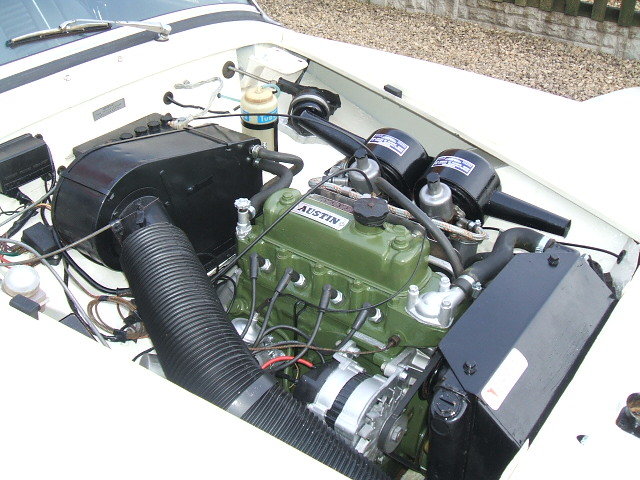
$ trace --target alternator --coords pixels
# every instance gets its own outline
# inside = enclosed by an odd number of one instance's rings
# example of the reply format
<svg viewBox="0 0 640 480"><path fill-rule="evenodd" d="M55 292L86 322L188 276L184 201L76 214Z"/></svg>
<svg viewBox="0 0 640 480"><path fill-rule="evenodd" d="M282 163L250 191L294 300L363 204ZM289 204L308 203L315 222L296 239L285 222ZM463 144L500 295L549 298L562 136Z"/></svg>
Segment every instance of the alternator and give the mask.
<svg viewBox="0 0 640 480"><path fill-rule="evenodd" d="M371 459L376 459L383 453L390 453L397 448L407 430L408 418L404 415L399 416L392 427L384 430L389 432L382 438L381 433L386 422L392 415L403 394L415 381L415 375L426 367L429 357L417 349L405 349L402 353L386 364L383 369L384 375L369 375L349 354L339 353L334 355L334 361L312 371L302 377L298 383L294 395L302 401L308 404L308 408L334 430L359 452Z"/></svg>

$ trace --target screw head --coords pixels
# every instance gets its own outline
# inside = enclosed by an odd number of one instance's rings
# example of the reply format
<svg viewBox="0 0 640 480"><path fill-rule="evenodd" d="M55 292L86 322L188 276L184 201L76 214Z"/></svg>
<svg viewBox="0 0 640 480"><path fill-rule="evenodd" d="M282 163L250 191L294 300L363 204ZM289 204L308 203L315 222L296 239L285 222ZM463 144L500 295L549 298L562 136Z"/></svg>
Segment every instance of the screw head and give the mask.
<svg viewBox="0 0 640 480"><path fill-rule="evenodd" d="M466 361L463 366L463 370L466 375L472 375L476 373L477 369L477 365L475 362L471 361Z"/></svg>
<svg viewBox="0 0 640 480"><path fill-rule="evenodd" d="M552 267L554 267L558 265L559 261L559 257L556 255L552 255L549 255L548 260L547 258L548 264Z"/></svg>
<svg viewBox="0 0 640 480"><path fill-rule="evenodd" d="M402 427L398 426L396 426L392 431L390 435L391 440L395 442L399 441L402 437L404 433Z"/></svg>
<svg viewBox="0 0 640 480"><path fill-rule="evenodd" d="M451 418L458 414L461 411L462 407L460 400L457 395L452 392L446 390L439 393L432 403L436 414L441 417L446 419Z"/></svg>

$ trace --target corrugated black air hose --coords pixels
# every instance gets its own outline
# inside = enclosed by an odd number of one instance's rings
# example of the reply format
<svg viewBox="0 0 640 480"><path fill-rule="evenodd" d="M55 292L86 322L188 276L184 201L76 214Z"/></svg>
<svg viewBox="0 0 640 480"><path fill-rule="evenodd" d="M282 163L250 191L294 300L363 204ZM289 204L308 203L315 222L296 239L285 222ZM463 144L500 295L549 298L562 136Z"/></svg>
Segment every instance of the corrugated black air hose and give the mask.
<svg viewBox="0 0 640 480"><path fill-rule="evenodd" d="M179 228L167 223L156 223L131 233L122 244L121 264L137 302L138 312L157 351L161 364L168 379L201 397L237 415L252 424L351 478L365 480L389 478L380 469L347 445L319 419L279 386L270 375L261 370L259 366L229 320L189 240Z"/></svg>

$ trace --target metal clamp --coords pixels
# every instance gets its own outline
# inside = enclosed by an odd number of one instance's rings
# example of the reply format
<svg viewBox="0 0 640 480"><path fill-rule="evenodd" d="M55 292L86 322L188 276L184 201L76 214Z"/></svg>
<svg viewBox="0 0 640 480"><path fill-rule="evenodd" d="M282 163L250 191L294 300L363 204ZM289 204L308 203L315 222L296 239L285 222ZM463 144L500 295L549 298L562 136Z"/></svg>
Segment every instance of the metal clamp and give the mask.
<svg viewBox="0 0 640 480"><path fill-rule="evenodd" d="M242 418L251 407L270 389L277 383L272 376L268 374L264 374L259 377L242 392L229 406L226 411L238 417Z"/></svg>

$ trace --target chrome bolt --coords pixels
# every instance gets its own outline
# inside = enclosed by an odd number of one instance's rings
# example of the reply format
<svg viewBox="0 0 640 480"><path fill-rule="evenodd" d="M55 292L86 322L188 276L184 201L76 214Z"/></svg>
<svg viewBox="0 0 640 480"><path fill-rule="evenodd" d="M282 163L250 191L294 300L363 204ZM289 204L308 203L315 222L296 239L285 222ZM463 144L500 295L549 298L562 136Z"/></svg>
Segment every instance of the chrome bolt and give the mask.
<svg viewBox="0 0 640 480"><path fill-rule="evenodd" d="M265 258L264 261L263 265L260 268L261 271L267 272L271 270L272 264L270 260Z"/></svg>
<svg viewBox="0 0 640 480"><path fill-rule="evenodd" d="M302 288L306 283L306 278L301 274L299 274L299 279L295 282L293 282L293 285L298 288Z"/></svg>
<svg viewBox="0 0 640 480"><path fill-rule="evenodd" d="M336 304L338 304L342 302L344 297L342 293L342 292L336 290L336 294L335 298L331 299L331 303L335 305Z"/></svg>
<svg viewBox="0 0 640 480"><path fill-rule="evenodd" d="M472 294L471 294L474 299L478 297L482 290L482 286L480 282L474 282L472 286Z"/></svg>
<svg viewBox="0 0 640 480"><path fill-rule="evenodd" d="M381 310L377 307L374 314L368 318L369 321L375 324L377 324L381 322L383 317Z"/></svg>

